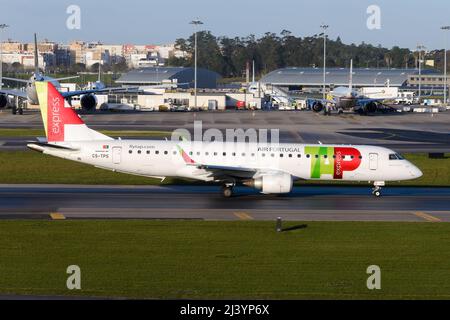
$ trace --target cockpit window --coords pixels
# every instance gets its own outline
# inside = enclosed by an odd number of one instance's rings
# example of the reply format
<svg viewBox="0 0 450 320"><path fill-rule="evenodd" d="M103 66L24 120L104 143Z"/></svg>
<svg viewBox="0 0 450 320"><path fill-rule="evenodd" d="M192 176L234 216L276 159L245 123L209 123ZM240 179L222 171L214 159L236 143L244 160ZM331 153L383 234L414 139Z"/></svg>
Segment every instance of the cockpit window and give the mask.
<svg viewBox="0 0 450 320"><path fill-rule="evenodd" d="M389 160L404 160L403 156L402 156L399 154L389 154Z"/></svg>

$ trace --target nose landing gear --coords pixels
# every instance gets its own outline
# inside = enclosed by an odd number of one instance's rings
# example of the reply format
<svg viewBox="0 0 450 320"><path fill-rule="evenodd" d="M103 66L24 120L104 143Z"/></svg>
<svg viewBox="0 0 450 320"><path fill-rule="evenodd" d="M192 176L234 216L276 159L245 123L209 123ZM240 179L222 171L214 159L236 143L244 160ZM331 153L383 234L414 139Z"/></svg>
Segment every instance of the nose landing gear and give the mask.
<svg viewBox="0 0 450 320"><path fill-rule="evenodd" d="M375 186L372 190L372 194L377 197L380 197L381 195L381 187L379 186Z"/></svg>
<svg viewBox="0 0 450 320"><path fill-rule="evenodd" d="M382 186L385 186L385 182L383 181L375 181L374 184L374 188L372 190L372 194L377 197L379 197L383 194L381 192Z"/></svg>

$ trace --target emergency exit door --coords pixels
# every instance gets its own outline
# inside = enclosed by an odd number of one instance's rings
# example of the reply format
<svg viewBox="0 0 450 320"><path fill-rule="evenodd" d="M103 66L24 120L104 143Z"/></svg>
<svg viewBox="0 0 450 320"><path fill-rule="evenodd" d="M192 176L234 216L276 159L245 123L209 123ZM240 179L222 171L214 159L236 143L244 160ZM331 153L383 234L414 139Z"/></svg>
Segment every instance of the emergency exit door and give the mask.
<svg viewBox="0 0 450 320"><path fill-rule="evenodd" d="M116 164L120 164L121 160L121 152L122 148L120 147L113 147L112 149L112 153L113 163Z"/></svg>
<svg viewBox="0 0 450 320"><path fill-rule="evenodd" d="M378 154L376 153L370 153L369 156L369 166L370 170L377 170L378 166Z"/></svg>

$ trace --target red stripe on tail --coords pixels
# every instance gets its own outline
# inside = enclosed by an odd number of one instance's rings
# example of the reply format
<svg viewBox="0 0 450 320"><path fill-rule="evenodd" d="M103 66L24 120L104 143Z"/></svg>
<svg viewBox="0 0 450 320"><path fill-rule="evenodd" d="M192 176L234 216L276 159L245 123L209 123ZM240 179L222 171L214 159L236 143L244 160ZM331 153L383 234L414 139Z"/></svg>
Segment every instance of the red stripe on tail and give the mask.
<svg viewBox="0 0 450 320"><path fill-rule="evenodd" d="M49 81L48 85L47 116L48 141L53 142L64 141L64 137L65 127L66 124L84 124L76 112L69 107L65 107L65 99Z"/></svg>

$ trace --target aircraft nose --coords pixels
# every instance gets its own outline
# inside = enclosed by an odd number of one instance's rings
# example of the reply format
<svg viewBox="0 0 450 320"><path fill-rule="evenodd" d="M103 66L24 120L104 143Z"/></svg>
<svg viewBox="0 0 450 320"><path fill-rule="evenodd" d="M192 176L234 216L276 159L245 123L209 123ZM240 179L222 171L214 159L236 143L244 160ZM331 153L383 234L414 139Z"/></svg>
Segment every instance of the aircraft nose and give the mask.
<svg viewBox="0 0 450 320"><path fill-rule="evenodd" d="M423 176L423 172L417 167L413 165L412 165L410 169L410 171L411 173L414 178L418 178L422 176Z"/></svg>

